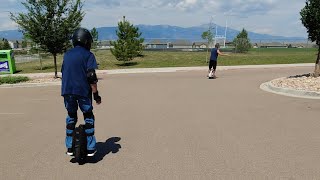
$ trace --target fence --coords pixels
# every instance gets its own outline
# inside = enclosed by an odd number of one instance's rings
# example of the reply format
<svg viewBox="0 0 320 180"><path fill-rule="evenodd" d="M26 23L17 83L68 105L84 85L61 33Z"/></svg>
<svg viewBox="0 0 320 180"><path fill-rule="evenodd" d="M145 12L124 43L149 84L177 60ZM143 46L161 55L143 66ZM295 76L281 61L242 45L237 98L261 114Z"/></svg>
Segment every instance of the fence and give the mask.
<svg viewBox="0 0 320 180"><path fill-rule="evenodd" d="M33 54L35 55L15 55L15 62L17 63L21 63L35 61L40 61L40 57L41 58L38 54Z"/></svg>
<svg viewBox="0 0 320 180"><path fill-rule="evenodd" d="M283 39L250 39L250 43L245 39L228 40L225 42L218 39L215 42L219 43L221 48L232 49L236 52L240 47L247 46L251 48L312 48L316 47L316 44L306 39L299 38L295 39L291 38L287 38ZM203 40L191 39L158 39L145 39L144 46L146 51L205 51L208 47L210 48L214 47L214 43L207 44L209 43ZM107 49L114 48L110 44L111 39L97 42L97 49Z"/></svg>

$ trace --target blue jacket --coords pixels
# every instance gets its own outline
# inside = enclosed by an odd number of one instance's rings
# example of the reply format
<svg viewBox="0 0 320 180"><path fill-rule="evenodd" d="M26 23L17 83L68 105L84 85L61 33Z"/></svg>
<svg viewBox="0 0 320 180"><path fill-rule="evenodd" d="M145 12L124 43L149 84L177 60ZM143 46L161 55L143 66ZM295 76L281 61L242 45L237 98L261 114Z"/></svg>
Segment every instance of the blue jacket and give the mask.
<svg viewBox="0 0 320 180"><path fill-rule="evenodd" d="M88 50L80 46L76 46L65 53L61 70L62 74L62 80L61 95L63 96L68 94L73 95L77 95L81 96L86 97L90 96L91 90L90 84L88 83L87 78L87 70L90 69L97 69L97 65L95 57L93 53L92 53Z"/></svg>
<svg viewBox="0 0 320 180"><path fill-rule="evenodd" d="M219 53L218 55L218 49L217 48L213 48L211 51L210 61L217 61L218 57Z"/></svg>

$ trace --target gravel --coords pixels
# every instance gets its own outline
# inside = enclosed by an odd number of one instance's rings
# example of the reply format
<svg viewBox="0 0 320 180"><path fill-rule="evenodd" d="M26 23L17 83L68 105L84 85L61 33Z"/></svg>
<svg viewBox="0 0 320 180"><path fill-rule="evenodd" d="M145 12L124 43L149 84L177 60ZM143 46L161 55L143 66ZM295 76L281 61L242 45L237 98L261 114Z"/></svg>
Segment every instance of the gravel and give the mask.
<svg viewBox="0 0 320 180"><path fill-rule="evenodd" d="M35 78L37 79L32 79L26 83L40 83L38 84L45 83L50 83L57 82L61 82L61 79L59 78Z"/></svg>
<svg viewBox="0 0 320 180"><path fill-rule="evenodd" d="M320 92L320 77L313 77L309 74L305 74L303 75L291 76L291 77L276 79L271 81L272 85L276 86L277 87L293 89L298 90L309 91Z"/></svg>

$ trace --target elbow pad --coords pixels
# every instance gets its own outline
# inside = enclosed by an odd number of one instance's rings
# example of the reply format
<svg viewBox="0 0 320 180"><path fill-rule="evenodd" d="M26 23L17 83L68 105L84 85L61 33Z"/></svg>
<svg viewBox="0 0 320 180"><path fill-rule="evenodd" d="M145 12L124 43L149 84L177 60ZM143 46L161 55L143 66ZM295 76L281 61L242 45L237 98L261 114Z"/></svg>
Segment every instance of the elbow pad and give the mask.
<svg viewBox="0 0 320 180"><path fill-rule="evenodd" d="M87 79L90 85L91 84L96 84L98 81L97 76L94 69L88 69L87 75Z"/></svg>

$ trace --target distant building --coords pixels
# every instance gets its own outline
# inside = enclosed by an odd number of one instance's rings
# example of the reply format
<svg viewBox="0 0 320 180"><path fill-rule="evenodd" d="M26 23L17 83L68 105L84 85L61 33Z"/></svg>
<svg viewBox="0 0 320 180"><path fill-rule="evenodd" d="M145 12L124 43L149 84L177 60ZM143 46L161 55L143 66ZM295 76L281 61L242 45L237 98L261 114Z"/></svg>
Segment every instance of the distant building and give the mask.
<svg viewBox="0 0 320 180"><path fill-rule="evenodd" d="M111 45L111 41L110 40L108 41L99 41L97 44L97 49L110 49L114 47Z"/></svg>
<svg viewBox="0 0 320 180"><path fill-rule="evenodd" d="M22 48L21 44L22 42L21 41L13 40L8 40L8 42L11 48L14 49L18 49Z"/></svg>
<svg viewBox="0 0 320 180"><path fill-rule="evenodd" d="M170 42L166 42L161 40L154 40L149 42L148 42L144 44L145 48L148 49L163 49L172 48L172 44Z"/></svg>
<svg viewBox="0 0 320 180"><path fill-rule="evenodd" d="M278 42L273 42L269 43L262 43L254 45L254 47L267 48L288 48L288 46L289 45Z"/></svg>
<svg viewBox="0 0 320 180"><path fill-rule="evenodd" d="M193 46L192 45L194 44L189 41L185 40L177 40L173 42L172 43L173 48L180 49L192 49Z"/></svg>
<svg viewBox="0 0 320 180"><path fill-rule="evenodd" d="M208 44L208 42L195 42L192 44L192 48L197 49L202 49L207 48Z"/></svg>
<svg viewBox="0 0 320 180"><path fill-rule="evenodd" d="M33 43L29 42L25 42L25 46L27 47L23 47L23 41L19 40L8 40L8 42L10 46L12 49L21 50L26 49L30 49L32 45L31 44Z"/></svg>

